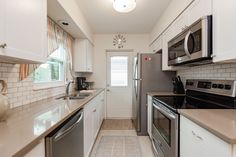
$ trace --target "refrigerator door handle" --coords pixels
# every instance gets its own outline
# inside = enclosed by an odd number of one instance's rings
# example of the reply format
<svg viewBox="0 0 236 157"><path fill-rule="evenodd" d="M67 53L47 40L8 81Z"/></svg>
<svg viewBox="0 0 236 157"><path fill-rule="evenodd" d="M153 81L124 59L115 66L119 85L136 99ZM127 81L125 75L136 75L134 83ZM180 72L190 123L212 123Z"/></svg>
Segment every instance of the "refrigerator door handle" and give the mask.
<svg viewBox="0 0 236 157"><path fill-rule="evenodd" d="M139 78L136 78L132 80L136 81L141 81L143 79Z"/></svg>

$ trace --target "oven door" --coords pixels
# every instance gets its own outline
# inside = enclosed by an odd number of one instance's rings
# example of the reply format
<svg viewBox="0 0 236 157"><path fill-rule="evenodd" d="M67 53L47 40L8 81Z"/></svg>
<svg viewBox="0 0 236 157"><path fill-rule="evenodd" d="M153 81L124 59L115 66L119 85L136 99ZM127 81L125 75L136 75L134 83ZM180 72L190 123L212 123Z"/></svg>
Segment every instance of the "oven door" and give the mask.
<svg viewBox="0 0 236 157"><path fill-rule="evenodd" d="M154 150L158 150L163 152L156 152L156 154L161 154L163 153L165 157L178 157L178 121L179 117L178 114L175 113L166 108L166 107L157 101L153 101L153 126L152 130L154 146L155 147Z"/></svg>
<svg viewBox="0 0 236 157"><path fill-rule="evenodd" d="M186 62L190 62L196 60L202 60L211 58L212 48L212 44L211 21L211 17L209 16L210 17L205 17L201 19L195 23L191 26L184 32L173 39L168 43L168 65L175 65L182 64Z"/></svg>

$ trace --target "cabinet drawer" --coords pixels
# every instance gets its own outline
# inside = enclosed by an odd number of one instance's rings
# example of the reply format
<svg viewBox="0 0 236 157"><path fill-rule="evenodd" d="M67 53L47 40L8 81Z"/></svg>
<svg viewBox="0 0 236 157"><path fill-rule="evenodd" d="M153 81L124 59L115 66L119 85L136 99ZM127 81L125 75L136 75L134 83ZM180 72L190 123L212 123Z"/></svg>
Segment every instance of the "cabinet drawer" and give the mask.
<svg viewBox="0 0 236 157"><path fill-rule="evenodd" d="M198 143L208 152L209 156L210 157L231 157L232 155L232 149L231 145L222 140L218 137L214 135L205 129L201 127L195 123L191 121L183 116L181 116L180 121L180 132L184 133L181 135L185 136L185 134L191 136L194 141L193 141L195 144Z"/></svg>

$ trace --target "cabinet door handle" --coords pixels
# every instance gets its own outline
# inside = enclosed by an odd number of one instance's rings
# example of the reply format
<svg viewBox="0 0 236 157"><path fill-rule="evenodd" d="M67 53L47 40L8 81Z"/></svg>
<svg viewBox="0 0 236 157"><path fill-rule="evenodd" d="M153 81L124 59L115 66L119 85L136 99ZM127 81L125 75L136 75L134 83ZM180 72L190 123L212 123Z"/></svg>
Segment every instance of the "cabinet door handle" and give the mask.
<svg viewBox="0 0 236 157"><path fill-rule="evenodd" d="M1 45L0 44L0 48L1 48L5 49L7 46L7 44L5 43Z"/></svg>
<svg viewBox="0 0 236 157"><path fill-rule="evenodd" d="M93 112L96 112L96 109L94 109Z"/></svg>
<svg viewBox="0 0 236 157"><path fill-rule="evenodd" d="M192 133L197 139L202 140L203 140L203 138L195 133L193 130Z"/></svg>
<svg viewBox="0 0 236 157"><path fill-rule="evenodd" d="M200 140L204 140L203 139L202 137L197 135L196 137Z"/></svg>

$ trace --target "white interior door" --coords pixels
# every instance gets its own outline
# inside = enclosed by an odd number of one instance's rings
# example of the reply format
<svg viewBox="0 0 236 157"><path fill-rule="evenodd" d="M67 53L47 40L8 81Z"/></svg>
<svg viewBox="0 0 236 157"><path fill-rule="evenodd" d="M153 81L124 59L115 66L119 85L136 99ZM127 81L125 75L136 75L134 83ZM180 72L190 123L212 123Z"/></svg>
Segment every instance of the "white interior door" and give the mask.
<svg viewBox="0 0 236 157"><path fill-rule="evenodd" d="M111 118L122 119L126 118L130 119L132 116L132 59L133 53L131 52L107 52L107 105L107 118Z"/></svg>

